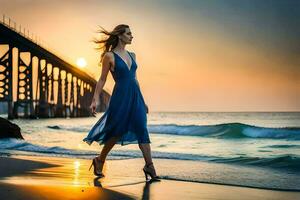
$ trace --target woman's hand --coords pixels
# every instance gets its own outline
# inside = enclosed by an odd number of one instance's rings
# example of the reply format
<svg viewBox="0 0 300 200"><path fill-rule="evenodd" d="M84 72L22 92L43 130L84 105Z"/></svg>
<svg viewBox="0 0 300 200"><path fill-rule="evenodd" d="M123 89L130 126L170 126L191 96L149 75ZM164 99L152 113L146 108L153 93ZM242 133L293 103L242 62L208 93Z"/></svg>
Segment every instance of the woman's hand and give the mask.
<svg viewBox="0 0 300 200"><path fill-rule="evenodd" d="M90 106L91 111L93 116L95 116L96 112L96 102L93 98L93 100Z"/></svg>
<svg viewBox="0 0 300 200"><path fill-rule="evenodd" d="M147 114L149 112L149 108L148 108L147 104L145 104L146 112Z"/></svg>

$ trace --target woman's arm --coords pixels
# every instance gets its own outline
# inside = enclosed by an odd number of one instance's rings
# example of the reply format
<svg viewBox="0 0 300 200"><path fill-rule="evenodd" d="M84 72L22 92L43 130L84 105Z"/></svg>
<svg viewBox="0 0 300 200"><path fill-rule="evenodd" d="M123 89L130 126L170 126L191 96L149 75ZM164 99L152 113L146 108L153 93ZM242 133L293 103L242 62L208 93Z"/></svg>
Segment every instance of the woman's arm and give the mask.
<svg viewBox="0 0 300 200"><path fill-rule="evenodd" d="M96 85L96 86L93 97L92 102L90 106L91 109L93 114L95 114L95 111L99 101L99 96L101 93L105 84L107 77L111 64L111 57L110 53L106 53L103 58L102 63L102 70L101 75Z"/></svg>

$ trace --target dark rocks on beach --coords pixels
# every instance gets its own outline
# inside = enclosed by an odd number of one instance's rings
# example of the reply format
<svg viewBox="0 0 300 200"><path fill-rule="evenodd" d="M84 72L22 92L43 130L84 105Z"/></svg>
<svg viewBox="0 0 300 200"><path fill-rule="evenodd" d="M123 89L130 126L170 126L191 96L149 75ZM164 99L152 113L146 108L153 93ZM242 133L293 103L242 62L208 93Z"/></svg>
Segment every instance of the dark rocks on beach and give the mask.
<svg viewBox="0 0 300 200"><path fill-rule="evenodd" d="M5 119L0 117L0 139L7 138L11 138L24 139L22 135L21 134L20 130L21 130L19 126Z"/></svg>

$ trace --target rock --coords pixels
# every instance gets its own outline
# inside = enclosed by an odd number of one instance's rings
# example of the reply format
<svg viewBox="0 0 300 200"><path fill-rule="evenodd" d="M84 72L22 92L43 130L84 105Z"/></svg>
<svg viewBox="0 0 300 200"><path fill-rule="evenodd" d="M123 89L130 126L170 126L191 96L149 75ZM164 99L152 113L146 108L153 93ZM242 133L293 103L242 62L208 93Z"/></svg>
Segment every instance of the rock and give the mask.
<svg viewBox="0 0 300 200"><path fill-rule="evenodd" d="M7 138L11 138L24 139L22 135L21 134L20 130L21 130L19 126L5 119L0 117L0 139Z"/></svg>

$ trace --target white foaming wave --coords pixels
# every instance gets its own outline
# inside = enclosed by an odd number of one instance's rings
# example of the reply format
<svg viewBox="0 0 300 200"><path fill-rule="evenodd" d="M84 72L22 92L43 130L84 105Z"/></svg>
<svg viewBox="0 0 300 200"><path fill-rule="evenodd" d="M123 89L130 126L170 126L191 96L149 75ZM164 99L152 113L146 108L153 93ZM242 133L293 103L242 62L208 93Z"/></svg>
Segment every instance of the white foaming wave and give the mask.
<svg viewBox="0 0 300 200"><path fill-rule="evenodd" d="M65 130L74 132L78 132L82 133L83 132L85 133L90 131L91 127L92 126L86 126L80 125L82 126L76 125L72 126L68 125L58 125L60 126L54 125L56 126L47 126L48 129L61 130Z"/></svg>
<svg viewBox="0 0 300 200"><path fill-rule="evenodd" d="M273 128L261 127L239 123L224 123L226 124L208 125L181 125L171 124L149 125L148 131L152 133L167 134L175 135L194 136L212 137L225 138L243 138L247 137L254 138L264 138L279 139L283 138L296 139L296 140L300 139L300 127L289 127Z"/></svg>
<svg viewBox="0 0 300 200"><path fill-rule="evenodd" d="M149 125L148 128L149 132L154 133L162 133L178 135L189 135L194 136L192 135L199 136L203 136L218 132L222 131L223 127L213 125L201 125L203 126L197 125L187 125L167 124L162 124L160 125Z"/></svg>
<svg viewBox="0 0 300 200"><path fill-rule="evenodd" d="M30 143L23 140L17 139L0 139L0 150L22 151L27 153L27 155L31 153L35 156L35 153L40 153L48 155L65 156L74 157L89 158L98 154L98 152L96 151L78 150L62 148L63 147L55 146L49 147ZM187 160L208 160L216 157L211 157L203 155L189 154L176 153L160 152L153 151L152 153L153 157L158 158L172 159ZM138 158L142 158L142 153L138 150L128 150L124 151L120 150L112 150L110 153L110 157L113 159L118 158L123 159Z"/></svg>
<svg viewBox="0 0 300 200"><path fill-rule="evenodd" d="M270 128L252 127L247 127L243 129L242 133L247 136L249 137L256 138L279 138L300 137L300 129L294 129L274 128Z"/></svg>
<svg viewBox="0 0 300 200"><path fill-rule="evenodd" d="M215 162L228 163L232 163L240 165L247 165L262 166L266 167L287 169L299 172L300 161L300 157L296 155L280 155L273 157L251 157L247 156L229 157L209 156L211 155L181 153L169 152L152 151L152 157L155 158L167 159L180 160L203 161ZM17 139L0 139L0 153L7 153L17 155L21 154L29 155L33 155L63 157L90 159L96 155L98 155L98 152L92 151L68 149L56 146L50 147L39 145L32 144L23 140ZM142 158L143 156L140 150L112 150L109 155L109 159L123 159Z"/></svg>
<svg viewBox="0 0 300 200"><path fill-rule="evenodd" d="M14 150L30 152L46 153L53 154L57 154L76 155L90 155L94 153L96 154L96 152L84 151L75 150L63 148L58 146L49 147L40 145L32 144L24 140L18 139L8 138L10 139L1 139L0 142L0 149L7 150Z"/></svg>

